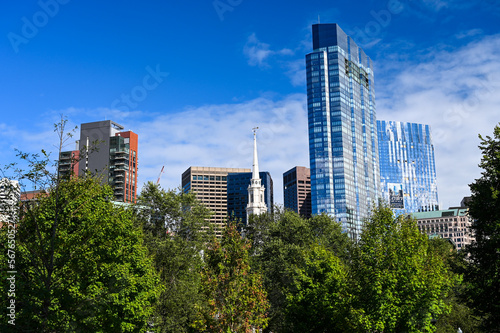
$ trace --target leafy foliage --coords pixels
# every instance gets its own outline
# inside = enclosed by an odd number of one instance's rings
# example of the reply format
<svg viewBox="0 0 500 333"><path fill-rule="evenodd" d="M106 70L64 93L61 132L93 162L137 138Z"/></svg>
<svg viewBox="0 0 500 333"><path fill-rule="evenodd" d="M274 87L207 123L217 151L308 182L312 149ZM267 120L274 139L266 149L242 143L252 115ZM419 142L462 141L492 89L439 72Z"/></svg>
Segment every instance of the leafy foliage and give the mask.
<svg viewBox="0 0 500 333"><path fill-rule="evenodd" d="M199 290L201 281L199 273L202 268L202 259L200 253L205 249L206 240L212 234L206 220L209 215L208 210L196 201L194 195L172 190L167 191L150 182L144 186L134 210L136 223L143 228L147 247L154 259L155 267L160 276L163 289L155 308L155 329L159 332L189 332L191 324L197 319L197 308L205 306L206 300Z"/></svg>
<svg viewBox="0 0 500 333"><path fill-rule="evenodd" d="M356 300L354 307L354 313L357 317L357 324L362 331L405 332L429 332L433 331L432 319L448 311L444 299L453 284L452 278L442 258L429 249L429 243L427 237L419 232L414 219L401 217L395 218L390 208L382 206L373 210L371 217L365 224L356 252L352 268L357 285L355 290Z"/></svg>
<svg viewBox="0 0 500 333"><path fill-rule="evenodd" d="M262 279L259 273L252 271L249 264L249 253L250 243L241 237L235 225L231 223L226 227L221 241L214 238L205 256L205 266L201 274L203 291L208 298L208 306L204 309L200 308L200 318L196 325L200 329L212 332L251 332L267 326L268 319L266 314L269 307L265 291L262 285Z"/></svg>
<svg viewBox="0 0 500 333"><path fill-rule="evenodd" d="M494 127L494 136L484 138L480 135L481 143L479 147L482 152L482 159L479 165L483 170L481 178L477 179L470 186L472 194L469 213L474 220L472 227L476 240L467 248L470 254L470 263L465 277L470 286L469 290L471 303L475 308L479 315L484 316L484 329L489 332L500 332L500 209L500 126Z"/></svg>
<svg viewBox="0 0 500 333"><path fill-rule="evenodd" d="M352 332L355 327L351 327L350 309L353 296L350 292L349 269L338 257L320 245L313 245L306 255L305 260L305 266L301 268L296 267L295 292L287 295L286 318L289 328L295 332Z"/></svg>
<svg viewBox="0 0 500 333"><path fill-rule="evenodd" d="M293 328L293 323L289 322L286 315L287 299L291 294L295 294L301 277L300 271L307 268L307 258L312 247L319 244L341 258L348 258L352 244L347 234L342 233L341 226L331 218L325 215L316 216L308 220L302 218L294 212L286 210L275 209L275 213L253 216L245 231L245 235L251 240L253 245L252 249L253 253L252 265L262 272L264 276L264 284L271 305L269 331L280 332L290 332Z"/></svg>
<svg viewBox="0 0 500 333"><path fill-rule="evenodd" d="M60 332L64 331L87 332L143 332L152 314L152 306L159 292L158 279L143 243L142 231L134 226L130 212L114 206L110 201L113 192L109 187L100 185L95 179L85 178L59 182L46 196L38 198L37 202L28 202L22 208L16 238L16 267L19 274L16 283L17 320L15 328L20 331Z"/></svg>

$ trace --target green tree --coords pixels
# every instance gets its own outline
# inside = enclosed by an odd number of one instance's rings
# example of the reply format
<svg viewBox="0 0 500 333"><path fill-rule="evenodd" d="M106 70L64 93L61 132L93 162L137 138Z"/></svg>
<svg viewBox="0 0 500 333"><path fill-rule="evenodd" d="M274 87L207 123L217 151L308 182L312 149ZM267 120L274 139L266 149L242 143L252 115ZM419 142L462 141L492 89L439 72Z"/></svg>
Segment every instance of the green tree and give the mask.
<svg viewBox="0 0 500 333"><path fill-rule="evenodd" d="M468 248L470 255L470 263L465 278L469 286L470 300L479 315L484 316L484 329L489 332L500 332L500 209L500 126L496 125L493 137L487 136L483 138L480 134L481 143L479 147L482 152L482 158L479 166L483 169L482 176L470 185L472 196L469 205L469 212L474 221L472 227L475 240Z"/></svg>
<svg viewBox="0 0 500 333"><path fill-rule="evenodd" d="M205 255L205 266L201 274L203 291L209 301L207 308L200 308L200 317L195 326L205 331L212 332L250 332L254 329L258 330L267 326L268 319L266 315L269 305L262 283L261 275L250 268L248 251L250 247L250 243L240 236L235 224L230 223L225 229L221 240L214 238Z"/></svg>
<svg viewBox="0 0 500 333"><path fill-rule="evenodd" d="M172 190L165 190L150 182L144 186L134 210L136 222L143 228L147 247L154 259L156 269L161 276L161 284L164 289L155 307L155 328L157 332L187 332L191 330L190 326L197 318L198 308L203 307L206 301L204 295L200 293L201 278L199 273L202 268L202 259L200 253L205 250L207 241L211 234L207 218L210 212L203 206L197 202L194 195Z"/></svg>
<svg viewBox="0 0 500 333"><path fill-rule="evenodd" d="M341 226L330 217L326 215L315 216L310 219L304 219L294 212L276 208L274 214L265 214L258 216L253 216L245 230L245 234L252 242L252 266L261 271L264 277L264 284L271 306L269 313L270 321L267 331L280 332L292 332L294 323L287 321L286 310L288 302L287 298L298 293L302 270L307 270L307 260L310 249L319 244L346 262L352 250L352 243L347 234L342 232Z"/></svg>
<svg viewBox="0 0 500 333"><path fill-rule="evenodd" d="M434 238L429 240L429 250L441 258L446 265L448 271L453 277L454 284L449 294L444 300L451 310L447 313L444 313L436 319L436 333L456 333L459 327L464 332L478 333L481 332L480 327L481 319L474 315L472 310L464 300L467 293L463 280L463 273L466 266L466 255L465 251L457 251L449 240L440 238Z"/></svg>
<svg viewBox="0 0 500 333"><path fill-rule="evenodd" d="M373 210L371 217L366 222L352 263L353 279L357 284L354 289L355 299L353 313L359 331L396 332L431 332L434 328L432 324L432 320L448 310L444 300L453 283L452 279L442 258L430 250L427 237L419 232L415 220L401 216L395 218L391 209L385 206L380 206Z"/></svg>
<svg viewBox="0 0 500 333"><path fill-rule="evenodd" d="M107 186L103 186L95 179L89 177L58 182L55 187L49 190L47 196L40 197L34 202L27 203L22 207L16 237L16 269L19 275L16 281L16 302L17 306L16 326L7 328L25 332L35 331L44 332L142 332L146 330L147 322L152 317L152 305L159 294L158 279L152 261L147 255L141 230L134 226L131 212L115 206L110 200L114 192ZM1 331L8 331L5 325Z"/></svg>
<svg viewBox="0 0 500 333"><path fill-rule="evenodd" d="M289 331L298 332L353 332L355 327L351 327L350 312L353 296L350 292L349 269L344 263L329 250L320 245L314 245L307 253L304 267L296 268L297 275L295 279L296 291L287 295L285 315Z"/></svg>

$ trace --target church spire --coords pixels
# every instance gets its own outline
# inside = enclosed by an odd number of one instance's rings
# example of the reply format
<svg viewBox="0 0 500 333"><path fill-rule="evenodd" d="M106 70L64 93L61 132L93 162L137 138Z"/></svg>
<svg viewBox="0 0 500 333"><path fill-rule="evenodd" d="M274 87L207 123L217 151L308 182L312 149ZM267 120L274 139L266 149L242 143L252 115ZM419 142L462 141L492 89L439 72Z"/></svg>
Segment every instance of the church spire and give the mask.
<svg viewBox="0 0 500 333"><path fill-rule="evenodd" d="M256 134L256 130L259 128L257 127L256 127L252 129L253 131L254 136L253 143L253 162L252 175L252 179L259 179L259 173L258 158L257 151Z"/></svg>
<svg viewBox="0 0 500 333"><path fill-rule="evenodd" d="M256 127L251 130L253 130L254 138L253 161L252 179L248 188L248 204L246 209L247 213L247 223L248 223L250 215L259 215L267 211L267 207L265 203L264 197L264 193L265 189L261 184L258 162L257 148L256 137L256 131L259 127Z"/></svg>

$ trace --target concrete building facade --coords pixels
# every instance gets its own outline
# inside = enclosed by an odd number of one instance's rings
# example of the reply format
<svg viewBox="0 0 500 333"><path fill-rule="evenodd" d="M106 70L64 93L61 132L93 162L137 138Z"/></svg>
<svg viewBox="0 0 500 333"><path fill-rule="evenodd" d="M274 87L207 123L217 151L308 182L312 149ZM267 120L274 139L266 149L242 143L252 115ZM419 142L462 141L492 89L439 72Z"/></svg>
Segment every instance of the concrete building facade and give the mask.
<svg viewBox="0 0 500 333"><path fill-rule="evenodd" d="M226 222L228 218L227 199L227 179L229 173L250 173L251 169L237 168L200 167L190 166L182 175L181 181L183 193L191 192L195 193L196 198L210 210L213 214L209 221L214 225L217 236L221 236Z"/></svg>
<svg viewBox="0 0 500 333"><path fill-rule="evenodd" d="M284 207L294 211L303 217L308 218L312 217L311 202L311 192L310 169L302 166L297 166L283 173L283 183Z"/></svg>
<svg viewBox="0 0 500 333"><path fill-rule="evenodd" d="M60 156L59 171L60 175L67 176L72 172L76 175L83 175L88 172L101 177L103 183L108 184L113 188L115 200L122 202L135 202L137 195L138 157L138 135L131 131L124 131L124 127L110 120L89 123L81 124L80 139L78 142L78 150L72 151L61 152Z"/></svg>
<svg viewBox="0 0 500 333"><path fill-rule="evenodd" d="M457 250L463 249L467 245L471 243L474 239L471 230L472 220L468 214L468 208L461 207L463 208L451 208L447 210L442 210L412 213L411 216L417 219L418 228L421 232L431 236L437 236L442 238L451 240L456 246Z"/></svg>

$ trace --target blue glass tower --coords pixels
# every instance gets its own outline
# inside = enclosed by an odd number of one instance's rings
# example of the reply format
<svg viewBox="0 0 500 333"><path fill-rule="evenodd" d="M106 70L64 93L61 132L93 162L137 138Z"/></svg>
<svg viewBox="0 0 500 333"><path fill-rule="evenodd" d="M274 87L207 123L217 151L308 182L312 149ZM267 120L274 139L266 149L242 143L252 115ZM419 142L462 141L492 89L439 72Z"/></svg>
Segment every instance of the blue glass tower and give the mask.
<svg viewBox="0 0 500 333"><path fill-rule="evenodd" d="M368 216L372 205L378 197L379 177L373 65L371 60L337 24L316 24L312 26L313 38L313 52L306 55L308 116L312 211L313 214L326 213L336 217L353 238L359 237L364 217Z"/></svg>
<svg viewBox="0 0 500 333"><path fill-rule="evenodd" d="M412 213L439 210L434 153L430 127L426 125L392 121L377 121L380 167L380 175L382 196L390 205L396 214Z"/></svg>
<svg viewBox="0 0 500 333"><path fill-rule="evenodd" d="M240 220L246 226L247 215L246 210L248 203L248 188L251 182L252 172L246 173L229 173L227 177L227 211L229 216ZM259 176L264 187L264 200L269 212L271 212L273 207L273 182L269 172L259 172Z"/></svg>

